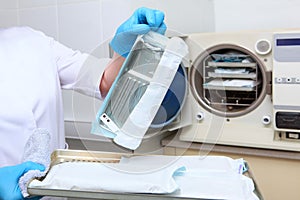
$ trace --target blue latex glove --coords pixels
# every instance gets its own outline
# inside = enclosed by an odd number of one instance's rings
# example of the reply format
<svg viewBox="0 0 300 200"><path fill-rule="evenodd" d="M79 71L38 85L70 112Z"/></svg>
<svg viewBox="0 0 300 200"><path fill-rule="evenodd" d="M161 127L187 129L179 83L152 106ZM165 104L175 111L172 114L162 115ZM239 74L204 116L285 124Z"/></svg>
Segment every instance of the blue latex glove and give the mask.
<svg viewBox="0 0 300 200"><path fill-rule="evenodd" d="M22 200L24 199L18 184L19 178L24 174L30 170L37 170L44 171L45 167L39 164L32 162L28 161L30 162L25 162L21 164L13 166L4 167L0 168L0 200Z"/></svg>
<svg viewBox="0 0 300 200"><path fill-rule="evenodd" d="M164 34L167 28L164 22L164 13L160 11L142 7L136 10L130 18L126 21L118 28L116 33L110 44L113 50L120 55L126 57L129 53L138 35L145 34L151 30L159 33Z"/></svg>

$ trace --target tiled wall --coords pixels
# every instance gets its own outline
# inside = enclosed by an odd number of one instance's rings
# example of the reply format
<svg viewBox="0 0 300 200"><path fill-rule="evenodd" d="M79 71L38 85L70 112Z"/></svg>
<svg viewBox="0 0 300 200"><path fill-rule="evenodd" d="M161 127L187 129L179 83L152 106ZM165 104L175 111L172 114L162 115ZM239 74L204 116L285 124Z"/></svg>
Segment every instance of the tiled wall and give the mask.
<svg viewBox="0 0 300 200"><path fill-rule="evenodd" d="M124 20L128 18L137 7L144 6L159 9L164 11L166 15L166 22L169 30L185 33L198 32L226 31L252 29L291 28L300 27L299 21L300 17L298 10L300 4L300 0L267 0L263 1L259 0L246 1L242 0L138 0L0 0L0 28L19 25L26 25L42 31L68 46L86 52L94 52L99 49L99 45L103 47L100 53L108 56L107 42L113 35L116 29ZM71 137L77 131L81 134L85 134L84 137L88 137L89 127L88 123L94 119L96 110L102 103L90 98L79 94L68 91L64 91L64 101L65 117L66 121L76 120L78 123L75 128L66 126L67 134Z"/></svg>
<svg viewBox="0 0 300 200"><path fill-rule="evenodd" d="M234 30L247 29L276 28L281 28L300 27L299 19L300 15L297 9L300 5L300 1L296 0L278 0L274 1L270 0L263 1L257 0L248 1L238 0L159 0L0 0L0 27L6 27L18 25L27 25L40 30L53 37L62 43L73 48L86 52L93 52L95 48L111 39L116 29L124 20L128 18L137 7L144 6L159 9L165 11L168 29L184 33ZM65 115L71 117L72 113L68 110ZM82 113L84 117L90 115ZM107 53L104 47L104 53Z"/></svg>
<svg viewBox="0 0 300 200"><path fill-rule="evenodd" d="M78 49L82 51L89 52L93 50L97 45L103 41L103 34L101 21L102 17L102 5L100 0L87 0L83 1L67 0L1 0L1 8L0 12L3 16L0 20L0 25L3 27L14 25L25 25L42 31L58 40L62 43L75 49ZM7 19L11 19L8 22Z"/></svg>
<svg viewBox="0 0 300 200"><path fill-rule="evenodd" d="M119 24L129 17L137 7L144 6L163 10L166 14L166 21L169 29L185 33L208 31L213 31L214 27L214 21L212 13L213 9L213 2L210 0L153 0L0 0L0 27L5 27L17 25L27 25L40 30L60 41L64 44L76 49L89 52L96 48L100 43L111 38Z"/></svg>
<svg viewBox="0 0 300 200"><path fill-rule="evenodd" d="M169 30L184 33L214 31L213 0L111 0L0 0L0 28L19 25L25 25L42 31L64 44L72 48L91 53L98 53L99 45L102 56L108 54L108 47L107 43L112 37L117 27L132 14L135 9L142 6L163 10L167 16L165 20ZM66 126L66 133L67 137L72 138L80 136L82 138L94 138L89 134L90 128L89 123L94 120L97 110L100 106L101 102L96 100L71 91L63 91L64 103L64 107ZM77 121L74 125L73 120Z"/></svg>
<svg viewBox="0 0 300 200"><path fill-rule="evenodd" d="M292 28L300 28L300 14L299 10L300 6L300 0L253 0L249 1L241 0L214 0L215 26L215 31L219 32L222 31L250 30L256 30Z"/></svg>

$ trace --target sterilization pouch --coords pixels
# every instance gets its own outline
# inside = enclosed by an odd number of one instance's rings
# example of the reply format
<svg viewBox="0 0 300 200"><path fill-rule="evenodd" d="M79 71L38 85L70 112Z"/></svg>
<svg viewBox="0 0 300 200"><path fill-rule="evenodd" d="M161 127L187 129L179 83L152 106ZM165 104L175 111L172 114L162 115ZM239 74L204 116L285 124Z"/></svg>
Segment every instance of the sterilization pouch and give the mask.
<svg viewBox="0 0 300 200"><path fill-rule="evenodd" d="M130 53L122 67L107 96L97 114L96 120L93 124L91 133L98 134L113 138L113 141L119 145L132 150L138 148L145 134L153 122L158 117L161 125L171 122L175 118L178 111L184 95L177 95L169 102L173 102L174 106L170 106L161 112L161 105L168 92L174 78L179 72L179 67L182 61L183 57L187 55L188 51L188 47L182 39L177 37L168 38L160 34L154 32L150 32L138 38Z"/></svg>

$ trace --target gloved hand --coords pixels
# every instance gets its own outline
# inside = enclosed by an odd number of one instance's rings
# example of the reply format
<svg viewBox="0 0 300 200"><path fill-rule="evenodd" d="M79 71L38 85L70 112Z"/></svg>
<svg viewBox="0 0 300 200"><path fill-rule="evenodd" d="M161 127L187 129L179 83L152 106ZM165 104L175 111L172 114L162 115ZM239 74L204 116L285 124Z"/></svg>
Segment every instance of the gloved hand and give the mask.
<svg viewBox="0 0 300 200"><path fill-rule="evenodd" d="M18 165L5 167L0 168L0 200L20 200L24 199L18 184L19 178L24 174L30 170L37 170L44 171L45 167L42 165L32 162L28 161Z"/></svg>
<svg viewBox="0 0 300 200"><path fill-rule="evenodd" d="M126 57L129 53L138 35L145 34L151 30L159 33L164 34L167 28L164 22L164 13L160 11L142 7L136 10L130 18L126 21L118 28L116 33L113 39L110 44L113 50L120 55Z"/></svg>

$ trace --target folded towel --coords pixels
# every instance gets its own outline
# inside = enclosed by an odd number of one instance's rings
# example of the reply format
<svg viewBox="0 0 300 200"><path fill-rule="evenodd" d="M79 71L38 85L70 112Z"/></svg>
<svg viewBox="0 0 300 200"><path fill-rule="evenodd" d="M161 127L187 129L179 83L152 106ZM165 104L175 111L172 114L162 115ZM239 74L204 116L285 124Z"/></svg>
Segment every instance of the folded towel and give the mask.
<svg viewBox="0 0 300 200"><path fill-rule="evenodd" d="M33 179L45 176L45 175L49 168L51 159L50 156L51 156L50 147L50 139L51 137L49 131L46 129L38 128L34 130L32 134L29 138L25 146L25 150L23 156L23 162L30 161L38 163L42 165L44 165L46 170L42 172L38 170L31 170L29 171L20 178L19 182L19 186L21 190L23 197L28 197L29 195L27 191L27 186L29 182Z"/></svg>

